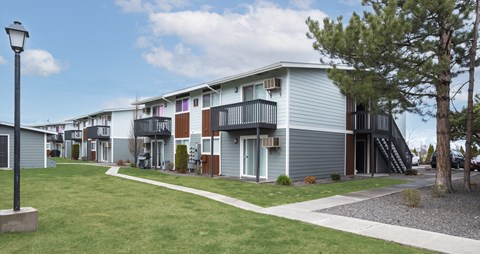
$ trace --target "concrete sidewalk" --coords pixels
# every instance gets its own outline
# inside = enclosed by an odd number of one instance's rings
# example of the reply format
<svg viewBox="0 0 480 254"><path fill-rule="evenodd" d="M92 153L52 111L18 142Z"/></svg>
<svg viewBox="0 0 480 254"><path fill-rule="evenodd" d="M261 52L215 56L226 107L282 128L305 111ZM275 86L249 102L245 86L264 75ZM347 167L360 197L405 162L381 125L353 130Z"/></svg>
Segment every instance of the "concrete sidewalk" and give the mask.
<svg viewBox="0 0 480 254"><path fill-rule="evenodd" d="M273 207L265 208L226 196L210 192L160 182L121 174L118 173L119 167L111 167L105 174L185 192L201 196L246 210L258 213L276 216L289 219L296 220L312 224L357 234L425 249L446 253L479 253L480 247L480 241L416 229L409 228L375 222L340 216L316 212L315 211L327 208L361 201L372 198L395 193L407 188L419 188L433 185L434 180L430 179L424 179L396 186L355 192L344 195L340 195L314 200ZM462 178L458 176L452 176L452 180Z"/></svg>

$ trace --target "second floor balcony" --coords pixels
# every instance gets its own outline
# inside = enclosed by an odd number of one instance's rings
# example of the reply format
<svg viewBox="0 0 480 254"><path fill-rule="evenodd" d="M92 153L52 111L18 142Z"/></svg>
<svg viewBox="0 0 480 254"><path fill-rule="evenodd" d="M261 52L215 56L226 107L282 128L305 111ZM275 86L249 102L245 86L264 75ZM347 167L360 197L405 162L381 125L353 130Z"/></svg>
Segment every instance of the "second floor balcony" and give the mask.
<svg viewBox="0 0 480 254"><path fill-rule="evenodd" d="M82 134L83 136L82 130L66 130L64 134L65 140L69 140L80 141L82 140Z"/></svg>
<svg viewBox="0 0 480 254"><path fill-rule="evenodd" d="M109 139L110 137L110 126L106 126L102 125L103 126L98 125L100 126L91 126L86 128L87 139Z"/></svg>
<svg viewBox="0 0 480 254"><path fill-rule="evenodd" d="M256 100L224 105L211 108L211 129L214 131L226 131L231 130L254 129L258 128L269 129L277 129L277 104L276 102L259 99Z"/></svg>
<svg viewBox="0 0 480 254"><path fill-rule="evenodd" d="M165 117L150 117L146 118L134 120L134 127L135 135L138 136L150 137L155 136L171 136L171 132L172 124L171 118Z"/></svg>
<svg viewBox="0 0 480 254"><path fill-rule="evenodd" d="M63 141L63 134L58 134L56 135L48 135L47 138L47 142L62 143L63 143L64 139Z"/></svg>
<svg viewBox="0 0 480 254"><path fill-rule="evenodd" d="M352 120L349 122L354 125L352 126L355 133L370 133L378 135L388 136L390 128L390 122L391 116L385 113L381 113L373 114L367 111L358 111L351 114Z"/></svg>

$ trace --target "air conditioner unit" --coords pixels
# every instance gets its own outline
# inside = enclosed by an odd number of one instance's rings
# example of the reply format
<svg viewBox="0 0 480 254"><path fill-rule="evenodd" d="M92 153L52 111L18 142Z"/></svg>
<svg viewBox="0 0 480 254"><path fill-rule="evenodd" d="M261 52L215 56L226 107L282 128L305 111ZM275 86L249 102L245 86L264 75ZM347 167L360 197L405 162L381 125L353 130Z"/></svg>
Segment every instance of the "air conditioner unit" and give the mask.
<svg viewBox="0 0 480 254"><path fill-rule="evenodd" d="M277 137L270 137L266 138L262 138L262 146L266 148L276 148L280 147L279 138Z"/></svg>
<svg viewBox="0 0 480 254"><path fill-rule="evenodd" d="M267 90L276 90L281 88L281 79L275 78L270 78L272 79L267 79L263 81L264 89Z"/></svg>

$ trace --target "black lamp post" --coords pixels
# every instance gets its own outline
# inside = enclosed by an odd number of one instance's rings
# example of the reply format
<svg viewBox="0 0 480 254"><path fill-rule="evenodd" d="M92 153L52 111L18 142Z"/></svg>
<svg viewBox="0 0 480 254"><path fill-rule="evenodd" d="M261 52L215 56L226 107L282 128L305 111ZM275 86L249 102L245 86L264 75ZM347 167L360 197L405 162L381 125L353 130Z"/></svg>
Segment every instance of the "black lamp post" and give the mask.
<svg viewBox="0 0 480 254"><path fill-rule="evenodd" d="M24 48L25 39L29 37L29 33L24 28L20 22L14 20L14 23L9 26L5 28L7 34L9 35L11 48L15 53L15 79L14 83L15 87L15 95L14 102L15 100L14 115L14 206L13 211L20 211L20 53L23 52Z"/></svg>

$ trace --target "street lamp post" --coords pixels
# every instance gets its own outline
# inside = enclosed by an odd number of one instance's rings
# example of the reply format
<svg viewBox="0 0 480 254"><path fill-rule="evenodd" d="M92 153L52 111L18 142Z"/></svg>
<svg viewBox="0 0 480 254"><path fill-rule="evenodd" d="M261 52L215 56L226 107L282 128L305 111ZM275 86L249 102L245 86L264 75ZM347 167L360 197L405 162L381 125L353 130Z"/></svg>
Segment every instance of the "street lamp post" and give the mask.
<svg viewBox="0 0 480 254"><path fill-rule="evenodd" d="M14 23L9 26L5 28L6 31L9 36L11 48L15 53L15 77L14 84L15 88L14 105L15 103L14 110L14 204L13 211L20 211L20 54L24 49L25 39L29 37L29 33L24 28L20 22L14 20Z"/></svg>

